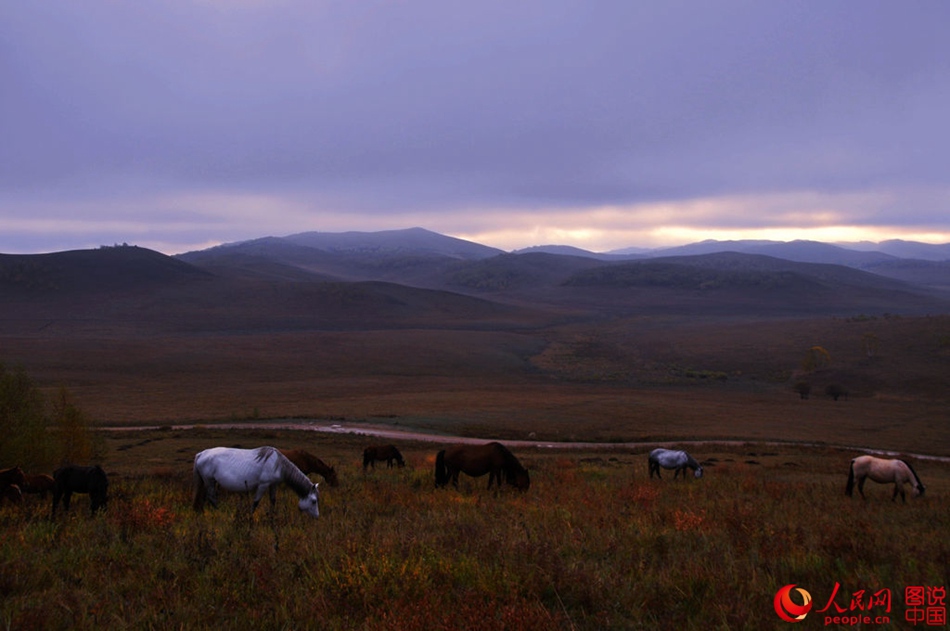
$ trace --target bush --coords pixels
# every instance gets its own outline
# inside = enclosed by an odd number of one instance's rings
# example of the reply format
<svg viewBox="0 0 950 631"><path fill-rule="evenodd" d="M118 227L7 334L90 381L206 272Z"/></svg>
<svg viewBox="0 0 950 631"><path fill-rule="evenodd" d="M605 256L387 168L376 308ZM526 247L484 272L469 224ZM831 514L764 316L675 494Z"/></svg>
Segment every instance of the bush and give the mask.
<svg viewBox="0 0 950 631"><path fill-rule="evenodd" d="M69 462L82 463L102 457L102 444L91 431L91 422L79 408L70 402L68 392L63 387L51 406L31 378L21 369L10 371L0 365L0 432L3 436L0 446L0 468L18 465L28 471L49 471L58 463ZM52 407L52 416L47 412ZM57 431L50 433L51 427Z"/></svg>
<svg viewBox="0 0 950 631"><path fill-rule="evenodd" d="M0 431L4 437L0 444L0 468L18 465L26 469L35 469L50 464L53 455L46 427L45 403L42 394L21 368L11 371L0 365Z"/></svg>

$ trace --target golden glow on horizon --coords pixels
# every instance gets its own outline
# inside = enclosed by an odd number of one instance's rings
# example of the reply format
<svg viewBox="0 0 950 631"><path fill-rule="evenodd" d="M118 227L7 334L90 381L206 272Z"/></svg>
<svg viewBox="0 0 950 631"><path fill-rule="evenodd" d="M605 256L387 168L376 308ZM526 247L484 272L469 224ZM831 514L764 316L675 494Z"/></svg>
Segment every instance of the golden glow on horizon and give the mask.
<svg viewBox="0 0 950 631"><path fill-rule="evenodd" d="M330 232L394 230L417 227L508 251L544 245L565 245L599 253L626 248L664 248L707 240L745 240L845 242L903 240L937 244L950 243L950 227L934 221L921 226L861 225L868 216L888 216L883 207L893 201L893 195L882 194L822 195L808 192L783 195L741 196L643 204L569 208L474 207L453 212L420 211L400 212L350 212L318 206L315 201L292 195L251 195L204 191L137 199L88 200L71 204L68 218L54 202L32 204L34 212L0 218L0 232L27 236L56 235L55 242L78 248L125 242L173 254L268 236L282 236L309 231ZM950 194L933 199L950 201Z"/></svg>

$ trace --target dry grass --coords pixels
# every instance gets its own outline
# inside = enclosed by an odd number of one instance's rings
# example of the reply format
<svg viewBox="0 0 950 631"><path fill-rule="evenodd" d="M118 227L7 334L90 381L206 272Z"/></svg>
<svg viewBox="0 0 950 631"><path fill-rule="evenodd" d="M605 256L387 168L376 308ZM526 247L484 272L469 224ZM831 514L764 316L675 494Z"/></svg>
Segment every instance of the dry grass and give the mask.
<svg viewBox="0 0 950 631"><path fill-rule="evenodd" d="M360 456L363 438L325 437L303 432L228 432L206 429L186 432L162 431L110 436L106 467L114 482L109 510L91 520L77 501L70 516L49 523L47 502L0 505L0 622L16 629L108 628L541 629L746 629L785 628L770 607L776 589L791 582L806 586L818 601L827 599L836 580L847 590L891 588L895 593L895 618L903 614L897 594L908 584L948 584L950 510L943 500L950 491L950 467L932 462L915 466L929 488L927 495L904 506L889 502L890 490L873 484L866 502L844 498L843 490L849 453L829 449L779 448L750 452L748 447L694 452L708 463L703 480L647 480L645 454L613 450L585 452L524 450L518 454L531 470L532 488L526 493L485 491L484 480L463 479L461 491L432 488L433 445L402 444L408 467L362 474ZM276 517L264 510L250 517L246 498L230 495L219 510L196 516L190 509L190 461L196 451L213 444L266 444L305 446L339 468L342 485L323 491L319 521L298 514L287 490L280 492Z"/></svg>
<svg viewBox="0 0 950 631"><path fill-rule="evenodd" d="M533 472L530 492L494 494L470 483L459 493L432 489L432 445L402 443L408 468L361 475L362 438L284 431L193 430L109 434L105 466L114 481L108 512L92 521L80 511L51 524L46 503L0 504L0 626L22 629L91 628L235 628L420 629L787 628L772 612L771 598L782 584L799 583L826 600L836 580L846 589L902 589L906 585L950 585L948 465L924 460L914 465L928 486L927 496L903 506L890 503L890 490L873 485L867 503L842 496L850 451L829 448L831 444L950 456L950 317L771 320L686 320L667 315L507 330L237 331L217 333L149 332L130 324L88 322L64 335L55 327L0 335L0 361L20 366L51 392L65 384L79 407L100 424L133 425L297 417L371 422L487 437L596 441L731 439L780 442L776 445L689 448L714 465L700 482L647 481L644 454L618 450L518 452ZM296 514L285 490L275 520L262 511L250 518L243 498L232 497L221 510L198 516L190 512L190 464L197 450L216 445L301 446L339 468L343 483L322 496L323 517L316 523ZM819 395L803 401L790 390L805 351L818 344L833 357L830 367L812 375ZM843 380L853 395L838 403L820 395L822 381ZM870 333L879 343L869 359L861 342ZM780 441L808 441L825 447L794 446Z"/></svg>

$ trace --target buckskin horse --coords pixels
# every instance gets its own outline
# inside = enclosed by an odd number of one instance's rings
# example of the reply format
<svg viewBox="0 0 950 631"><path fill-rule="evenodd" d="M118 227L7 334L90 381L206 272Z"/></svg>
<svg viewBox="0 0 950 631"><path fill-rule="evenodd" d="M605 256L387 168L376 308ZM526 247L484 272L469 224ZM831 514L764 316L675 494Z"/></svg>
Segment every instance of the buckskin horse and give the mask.
<svg viewBox="0 0 950 631"><path fill-rule="evenodd" d="M437 487L444 487L450 480L457 489L459 473L463 472L472 477L479 477L489 473L488 489L496 481L499 488L503 481L520 490L527 490L531 484L528 472L508 448L496 441L483 445L470 445L466 444L452 446L438 452L435 467L435 482Z"/></svg>
<svg viewBox="0 0 950 631"><path fill-rule="evenodd" d="M245 492L253 494L252 514L265 494L268 492L272 508L276 506L276 487L285 482L300 498L298 505L300 510L315 518L319 517L319 494L318 485L311 482L309 478L276 448L266 446L253 449L244 449L221 447L211 448L198 453L194 460L194 476L195 492L193 508L198 512L202 511L206 500L217 507L217 485L231 492Z"/></svg>
<svg viewBox="0 0 950 631"><path fill-rule="evenodd" d="M332 487L338 486L338 478L334 467L327 465L320 459L314 455L302 449L281 449L280 452L306 475L315 473L323 477L328 484Z"/></svg>
<svg viewBox="0 0 950 631"><path fill-rule="evenodd" d="M363 460L364 473L370 465L375 470L375 462L386 460L388 468L392 468L395 460L399 467L404 467L405 463L402 455L398 449L391 443L386 445L378 445L370 446L364 449Z"/></svg>
<svg viewBox="0 0 950 631"><path fill-rule="evenodd" d="M918 497L924 494L925 488L913 468L906 461L898 459L883 459L868 455L864 455L855 458L851 461L845 495L852 496L856 480L862 498L866 499L863 490L864 483L868 479L880 483L894 483L892 501L895 501L899 492L903 502L907 503L903 484L910 484L913 491L913 497Z"/></svg>

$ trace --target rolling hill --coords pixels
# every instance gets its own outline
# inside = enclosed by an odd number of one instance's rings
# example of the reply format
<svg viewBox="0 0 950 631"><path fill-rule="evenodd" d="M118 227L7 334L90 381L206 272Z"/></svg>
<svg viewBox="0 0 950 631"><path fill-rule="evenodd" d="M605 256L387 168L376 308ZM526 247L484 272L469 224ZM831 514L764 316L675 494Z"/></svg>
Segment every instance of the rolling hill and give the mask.
<svg viewBox="0 0 950 631"><path fill-rule="evenodd" d="M83 406L102 418L204 418L248 414L262 404L270 414L312 414L332 399L348 410L406 410L420 401L454 415L459 398L489 407L499 391L512 392L512 407L496 414L518 413L525 405L525 393L532 391L539 414L546 415L552 388L578 388L595 399L638 388L709 386L754 397L763 389L785 397L803 351L819 343L835 357L835 365L813 379L815 387L844 382L856 397L887 391L896 397L944 397L950 303L937 275L931 285L900 280L839 264L803 262L759 254L728 252L660 257L607 259L554 252L498 253L411 230L405 243L391 232L374 247L372 238L347 236L340 244L325 235L307 245L308 238L266 238L173 257L133 246L38 255L0 255L0 364L24 366L50 388L66 385ZM873 264L919 268L918 260L879 256ZM874 357L867 356L866 339L878 340Z"/></svg>

